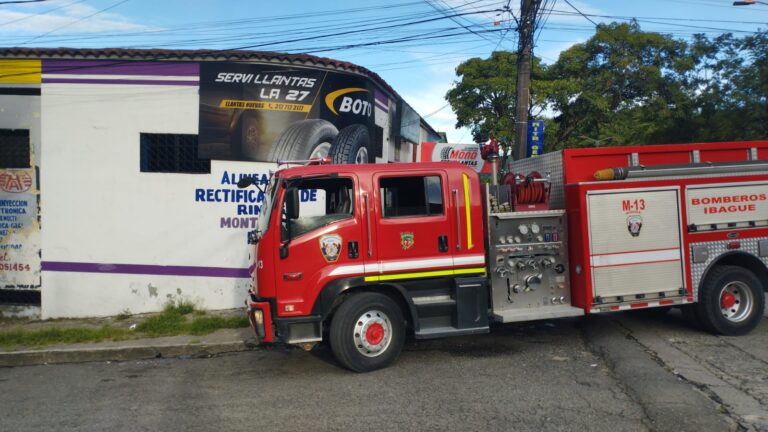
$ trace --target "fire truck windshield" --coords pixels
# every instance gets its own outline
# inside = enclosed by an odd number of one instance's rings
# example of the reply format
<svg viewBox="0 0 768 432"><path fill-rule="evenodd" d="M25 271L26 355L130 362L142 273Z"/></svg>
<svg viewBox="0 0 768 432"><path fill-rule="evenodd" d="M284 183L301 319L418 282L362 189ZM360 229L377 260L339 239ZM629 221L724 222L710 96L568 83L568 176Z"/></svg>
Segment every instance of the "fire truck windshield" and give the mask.
<svg viewBox="0 0 768 432"><path fill-rule="evenodd" d="M257 231L260 237L265 232L268 226L272 210L277 188L276 186L277 176L273 175L270 180L265 192L263 201L261 207L261 213L257 223Z"/></svg>

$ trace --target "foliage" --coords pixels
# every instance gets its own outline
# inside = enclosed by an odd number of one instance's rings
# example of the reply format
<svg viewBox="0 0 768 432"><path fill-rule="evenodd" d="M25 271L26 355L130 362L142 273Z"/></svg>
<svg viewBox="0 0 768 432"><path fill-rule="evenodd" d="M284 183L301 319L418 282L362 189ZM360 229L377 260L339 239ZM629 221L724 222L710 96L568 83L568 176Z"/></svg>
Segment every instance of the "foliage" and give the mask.
<svg viewBox="0 0 768 432"><path fill-rule="evenodd" d="M727 33L711 39L698 34L689 42L668 35L642 31L637 22L601 24L590 39L565 50L554 64L547 66L535 61L532 79L534 116L544 108L547 115L545 140L547 152L567 147L763 139L768 138L768 30L739 38ZM485 141L489 133L512 138L514 122L515 54L496 52L488 59L470 59L456 69L460 79L446 96L458 117L457 127L470 126L477 142Z"/></svg>
<svg viewBox="0 0 768 432"><path fill-rule="evenodd" d="M446 97L457 116L456 127L470 127L475 142L485 142L492 135L498 139L512 142L514 137L517 63L517 54L498 50L492 53L489 59L471 58L457 67L457 74L460 78L448 92ZM544 69L539 59L534 59L532 66L532 79L543 83ZM532 98L534 107L542 109L544 100L540 98L536 86L532 86Z"/></svg>

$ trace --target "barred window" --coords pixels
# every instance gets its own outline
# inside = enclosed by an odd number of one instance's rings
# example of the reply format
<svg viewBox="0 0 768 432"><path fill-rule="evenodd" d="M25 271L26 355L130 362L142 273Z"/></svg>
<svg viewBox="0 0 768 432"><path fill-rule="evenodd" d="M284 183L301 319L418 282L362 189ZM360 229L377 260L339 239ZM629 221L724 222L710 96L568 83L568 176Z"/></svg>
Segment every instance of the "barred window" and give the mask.
<svg viewBox="0 0 768 432"><path fill-rule="evenodd" d="M35 289L12 289L0 288L0 305L40 305L40 291Z"/></svg>
<svg viewBox="0 0 768 432"><path fill-rule="evenodd" d="M198 136L189 134L163 134L141 133L140 138L140 156L141 172L188 173L210 173L210 160L198 158Z"/></svg>
<svg viewBox="0 0 768 432"><path fill-rule="evenodd" d="M31 168L30 138L28 129L0 129L0 169L27 168Z"/></svg>

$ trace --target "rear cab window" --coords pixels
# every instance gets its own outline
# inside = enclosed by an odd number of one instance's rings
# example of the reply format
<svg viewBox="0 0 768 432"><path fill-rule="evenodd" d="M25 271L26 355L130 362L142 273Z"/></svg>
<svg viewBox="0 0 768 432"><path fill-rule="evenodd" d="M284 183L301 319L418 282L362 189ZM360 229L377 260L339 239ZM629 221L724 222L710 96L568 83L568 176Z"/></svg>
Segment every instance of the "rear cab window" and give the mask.
<svg viewBox="0 0 768 432"><path fill-rule="evenodd" d="M443 194L440 175L420 175L413 176L381 178L379 183L382 213L382 218L394 218L420 216L435 216L444 214Z"/></svg>

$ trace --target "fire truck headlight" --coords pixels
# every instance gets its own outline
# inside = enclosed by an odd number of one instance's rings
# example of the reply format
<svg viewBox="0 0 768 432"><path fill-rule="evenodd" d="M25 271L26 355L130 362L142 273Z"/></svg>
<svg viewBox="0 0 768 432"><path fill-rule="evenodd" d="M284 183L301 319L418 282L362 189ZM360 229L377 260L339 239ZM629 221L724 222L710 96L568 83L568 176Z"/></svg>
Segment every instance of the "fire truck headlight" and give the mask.
<svg viewBox="0 0 768 432"><path fill-rule="evenodd" d="M253 311L254 322L258 336L263 338L265 336L264 321L263 311L258 309Z"/></svg>

